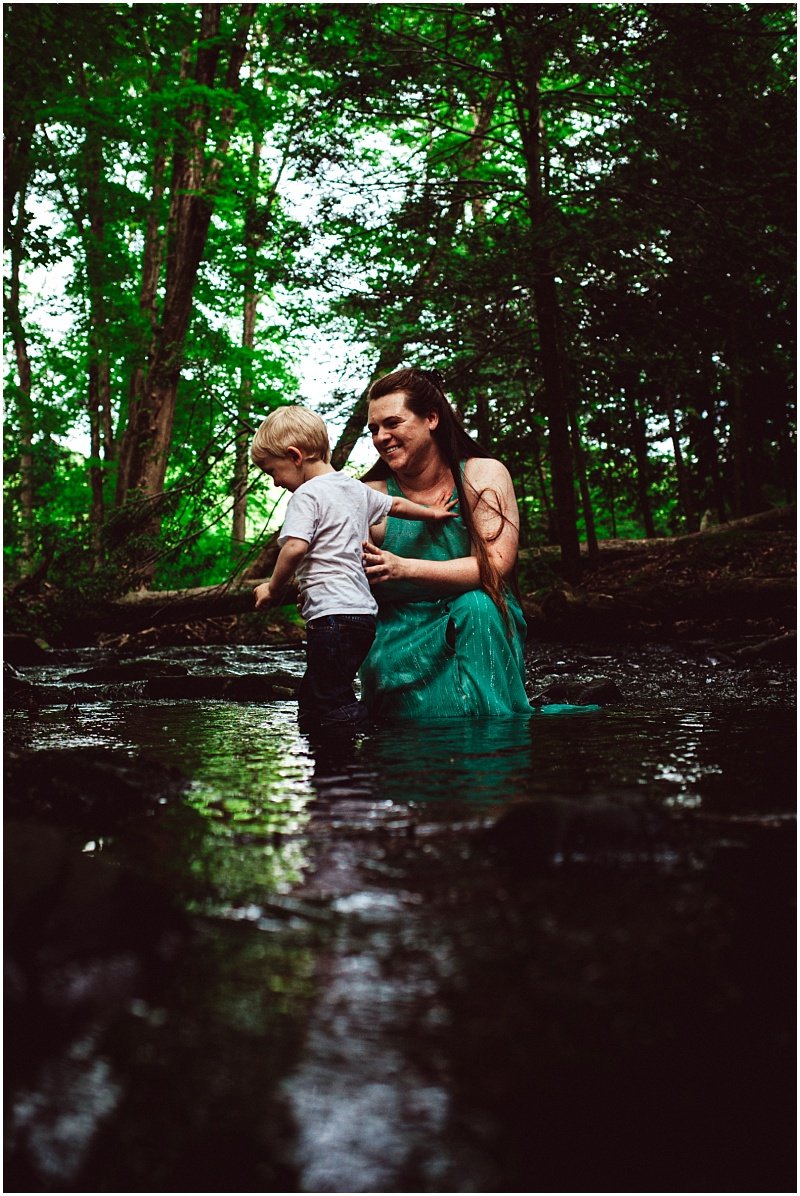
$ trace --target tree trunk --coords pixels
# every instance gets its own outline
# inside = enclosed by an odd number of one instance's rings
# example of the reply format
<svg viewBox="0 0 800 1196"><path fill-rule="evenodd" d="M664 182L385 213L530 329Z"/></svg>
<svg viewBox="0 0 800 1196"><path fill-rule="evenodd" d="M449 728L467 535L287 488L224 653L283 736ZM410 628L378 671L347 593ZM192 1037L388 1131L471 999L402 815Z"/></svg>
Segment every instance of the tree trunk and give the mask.
<svg viewBox="0 0 800 1196"><path fill-rule="evenodd" d="M243 354L237 410L237 428L235 436L235 454L233 476L233 501L231 543L232 561L236 564L246 540L247 486L250 436L249 425L252 401L252 357L255 341L255 328L259 296L256 290L257 256L264 239L265 229L264 220L258 212L258 185L262 147L261 141L254 137L249 166L249 193L248 210L245 221L245 251L243 295L242 344Z"/></svg>
<svg viewBox="0 0 800 1196"><path fill-rule="evenodd" d="M543 52L537 41L537 13L527 11L537 6L523 5L517 11L499 4L494 11L515 104L526 173L525 196L528 211L531 279L538 338L538 353L544 386L545 409L548 429L553 497L563 573L568 580L576 580L582 571L574 483L574 468L570 438L568 397L559 333L561 319L551 244L553 214L543 181L542 164L545 151L539 86L543 63ZM506 19L507 14L517 20L520 40L515 53Z"/></svg>
<svg viewBox="0 0 800 1196"><path fill-rule="evenodd" d="M226 105L220 115L222 134L216 156L207 163L205 150L210 118L210 104L205 95L193 101L178 123L172 173L163 318L156 332L140 402L131 408L121 450L119 500L124 503L136 493L151 506L147 529L155 534L159 525L158 513L171 443L177 391L195 283L205 248L212 211L234 115L233 105ZM220 4L207 4L202 7L200 35L196 58L193 91L205 92L214 89L219 55ZM237 90L248 34L256 6L240 5L237 32L232 40L225 87L229 93Z"/></svg>
<svg viewBox="0 0 800 1196"><path fill-rule="evenodd" d="M748 426L747 398L740 364L734 354L731 364L730 387L730 454L733 470L733 513L736 518L748 515L759 509L761 503L754 477L754 456L757 449L752 431Z"/></svg>
<svg viewBox="0 0 800 1196"><path fill-rule="evenodd" d="M598 542L586 467L586 458L581 440L580 429L577 416L576 404L573 399L569 405L569 413L571 441L583 513L586 532L587 553L590 564L595 564L598 553Z"/></svg>
<svg viewBox="0 0 800 1196"><path fill-rule="evenodd" d="M548 543L557 543L557 527L543 467L541 453L537 444L535 455L536 474L539 485L540 495L546 521Z"/></svg>
<svg viewBox="0 0 800 1196"><path fill-rule="evenodd" d="M102 189L102 151L100 131L90 114L83 145L80 172L82 176L86 221L78 214L78 225L85 253L89 316L87 406L90 429L90 450L89 473L91 497L90 517L95 567L101 563L101 533L105 518L105 487L108 462L103 463L103 452L114 451L108 440L108 431L111 425L111 372L106 305L106 271L105 216ZM90 90L85 78L83 67L79 62L76 72L79 88L87 103Z"/></svg>
<svg viewBox="0 0 800 1196"><path fill-rule="evenodd" d="M665 400L670 436L673 445L679 504L687 532L697 531L697 521L694 510L688 473L684 461L677 422L675 406L675 397L668 382L665 391Z"/></svg>
<svg viewBox="0 0 800 1196"><path fill-rule="evenodd" d="M145 234L139 302L143 331L129 385L128 396L127 426L137 426L139 410L144 399L147 374L147 363L152 355L158 320L156 303L165 247L165 237L161 230L160 210L165 187L167 156L164 138L157 141L152 169L151 196ZM133 435L127 435L122 438L117 480L116 506L121 506L130 489L131 466L133 458Z"/></svg>
<svg viewBox="0 0 800 1196"><path fill-rule="evenodd" d="M32 371L20 302L20 272L23 252L22 245L26 219L25 212L28 178L20 182L16 197L17 207L15 220L10 223L10 277L8 287L4 291L4 308L14 348L18 379L17 401L19 414L20 434L19 468L20 484L21 558L20 571L24 575L30 572L33 566L34 548L34 485L33 472L34 464L32 444L34 425L32 403Z"/></svg>
<svg viewBox="0 0 800 1196"><path fill-rule="evenodd" d="M636 468L636 485L637 499L646 537L655 538L656 533L654 524L649 490L650 486L650 467L645 422L635 395L626 386L625 395L626 412L631 432L631 438Z"/></svg>
<svg viewBox="0 0 800 1196"><path fill-rule="evenodd" d="M233 494L231 541L232 560L236 562L246 542L246 526L250 431L248 425L252 402L252 377L250 361L243 360L237 409L237 427L235 435L235 452L232 484ZM246 355L253 353L258 299L258 294L248 288L245 293L242 332L242 347Z"/></svg>

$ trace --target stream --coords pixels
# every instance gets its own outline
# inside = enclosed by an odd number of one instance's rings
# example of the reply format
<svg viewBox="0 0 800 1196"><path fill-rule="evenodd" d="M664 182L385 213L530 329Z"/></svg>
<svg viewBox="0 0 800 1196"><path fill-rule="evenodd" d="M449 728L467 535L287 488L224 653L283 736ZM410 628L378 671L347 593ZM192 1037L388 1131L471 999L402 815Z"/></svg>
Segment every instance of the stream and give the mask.
<svg viewBox="0 0 800 1196"><path fill-rule="evenodd" d="M155 667L192 677L277 675L286 692L273 700L150 698L144 682L90 684L74 675L121 659L97 648L56 651L19 673L40 692L6 711L6 1191L188 1192L794 1191L795 711L793 670L778 663L743 669L706 646L536 644L528 648L529 693L561 680L612 680L620 696L600 709L508 719L381 726L361 739L313 743L297 729L290 685L304 670L298 647L162 648Z"/></svg>

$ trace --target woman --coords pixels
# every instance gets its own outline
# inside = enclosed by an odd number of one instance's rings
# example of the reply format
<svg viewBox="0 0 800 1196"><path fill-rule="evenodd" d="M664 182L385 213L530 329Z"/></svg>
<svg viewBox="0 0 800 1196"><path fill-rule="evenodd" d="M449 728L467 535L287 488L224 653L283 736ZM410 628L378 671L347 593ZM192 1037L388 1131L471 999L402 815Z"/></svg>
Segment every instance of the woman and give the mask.
<svg viewBox="0 0 800 1196"><path fill-rule="evenodd" d="M379 605L377 637L361 671L362 695L374 717L425 718L529 714L532 709L525 694L523 651L525 624L518 602L508 588L517 562L519 520L515 495L509 472L465 433L442 391L438 374L408 368L388 375L373 383L369 393L368 424L380 460L362 480L378 490L431 506L457 495L459 517L433 530L427 523L389 518L371 529L372 542L364 545L364 566Z"/></svg>

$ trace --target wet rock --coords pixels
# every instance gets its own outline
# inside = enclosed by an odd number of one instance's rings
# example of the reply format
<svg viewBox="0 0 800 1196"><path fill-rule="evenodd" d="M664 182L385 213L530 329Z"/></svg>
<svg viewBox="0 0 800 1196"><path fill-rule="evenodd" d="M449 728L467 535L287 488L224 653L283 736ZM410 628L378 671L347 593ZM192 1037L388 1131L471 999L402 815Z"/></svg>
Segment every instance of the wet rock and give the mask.
<svg viewBox="0 0 800 1196"><path fill-rule="evenodd" d="M796 631L790 631L785 634L767 639L740 649L736 653L736 660L740 662L792 662L797 659L797 642Z"/></svg>
<svg viewBox="0 0 800 1196"><path fill-rule="evenodd" d="M3 698L4 706L12 708L30 707L35 701L35 686L26 679L8 662L4 660L3 669Z"/></svg>
<svg viewBox="0 0 800 1196"><path fill-rule="evenodd" d="M148 658L126 662L105 664L67 675L65 681L79 681L100 684L112 684L146 680L157 677L175 678L188 676L188 671L185 666L167 661Z"/></svg>
<svg viewBox="0 0 800 1196"><path fill-rule="evenodd" d="M567 703L575 705L605 705L623 700L623 696L614 680L607 678L598 678L587 682L576 680L563 680L552 683L530 699L534 705L547 705L553 703Z"/></svg>
<svg viewBox="0 0 800 1196"><path fill-rule="evenodd" d="M146 683L143 696L154 699L193 700L208 700L223 699L241 701L264 701L295 698L299 685L299 678L279 671L268 674L213 676L160 677L153 678Z"/></svg>
<svg viewBox="0 0 800 1196"><path fill-rule="evenodd" d="M47 653L37 641L30 636L18 634L5 634L3 638L3 659L12 666L21 667L45 663L48 658Z"/></svg>
<svg viewBox="0 0 800 1196"><path fill-rule="evenodd" d="M124 870L82 853L58 827L11 822L4 827L4 878L7 946L13 961L26 972L34 961L39 973L37 990L55 1003L78 1001L91 995L92 985L74 982L61 990L53 981L52 969L63 969L77 960L113 960L110 970L118 975L131 969L119 966L122 956L153 954L168 957L177 930L184 922L164 893L156 886Z"/></svg>
<svg viewBox="0 0 800 1196"><path fill-rule="evenodd" d="M79 828L89 835L107 834L131 818L156 809L166 800L182 792L187 782L178 769L145 759L133 759L123 751L78 748L28 753L9 753L4 772L7 811L13 817L23 819L43 817L53 823Z"/></svg>
<svg viewBox="0 0 800 1196"><path fill-rule="evenodd" d="M612 865L618 866L674 864L680 837L676 826L660 812L641 804L619 804L608 801L553 799L515 804L505 811L486 833L489 844L500 852L515 868L527 874L566 864Z"/></svg>

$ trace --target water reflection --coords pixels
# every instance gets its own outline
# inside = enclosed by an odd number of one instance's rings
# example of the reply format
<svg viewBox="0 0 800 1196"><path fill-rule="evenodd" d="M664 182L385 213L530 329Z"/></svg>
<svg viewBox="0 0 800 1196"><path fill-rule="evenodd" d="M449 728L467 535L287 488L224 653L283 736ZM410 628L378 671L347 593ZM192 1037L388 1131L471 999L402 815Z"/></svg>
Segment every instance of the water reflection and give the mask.
<svg viewBox="0 0 800 1196"><path fill-rule="evenodd" d="M249 907L259 920L272 897L289 894L309 873L313 843L346 829L404 829L421 821L453 826L470 822L507 803L567 798L682 809L719 816L781 812L795 807L791 755L778 747L793 742L792 718L768 710L709 712L701 711L608 709L577 718L565 716L388 724L362 739L311 740L297 730L294 703L130 702L83 707L78 716L64 708L49 708L33 721L22 711L10 716L11 741L21 748L108 747L178 767L190 782L184 798L116 836L88 826L84 851L100 854L166 880L190 909L233 918Z"/></svg>
<svg viewBox="0 0 800 1196"><path fill-rule="evenodd" d="M636 792L640 798L668 806L736 813L790 810L795 806L791 754L795 725L791 714L766 710L703 711L607 709L578 719L565 716L388 724L361 740L311 741L297 730L294 703L102 703L81 709L77 717L63 707L48 708L32 721L26 712L14 712L7 722L8 742L23 749L87 746L115 748L177 766L192 781L186 802L203 819L208 834L219 839L302 838L312 815L317 818L343 803L361 803L363 816L390 817L397 806L425 805L433 818L470 816L482 806L542 796L611 796ZM300 865L295 853L286 868L287 884Z"/></svg>
<svg viewBox="0 0 800 1196"><path fill-rule="evenodd" d="M551 1149L551 1177L580 1154L583 1136L605 1107L624 1136L646 1085L685 1101L686 1080L730 1001L764 970L743 946L741 972L730 968L725 904L690 888L715 881L713 871L676 886L649 883L652 871L598 878L587 869L539 877L529 905L475 863L482 838L432 832L426 842L360 832L434 822L457 827L519 801L521 814L569 806L565 815L618 801L728 815L793 809L793 717L780 711L613 708L585 716L385 725L361 740L312 741L297 730L294 703L126 702L10 714L9 743L18 749L113 749L179 767L188 780L186 792L108 829L79 823L85 855L99 854L159 880L193 913L192 932L175 964L154 974L100 1036L74 1035L87 1065L73 1068L68 1041L59 1054L70 1066L27 1068L15 1095L16 1134L39 1188L55 1177L93 1191L245 1188L249 1190L515 1190L530 1179L530 1098L537 1096L547 1141L574 1124L570 1150ZM777 905L763 890L775 866L771 839L768 869L743 874L738 855L726 884L742 875L742 910L750 915L752 890L762 897L752 921L755 947ZM582 1118L547 1114L566 1061L569 1102L581 1090L583 1057L595 1050L599 1070ZM701 1094L724 1072L731 1041L751 1041L755 1018L722 1022L718 1052L695 1086ZM647 1042L656 1044L620 1086L615 1068L621 1043L635 1060ZM766 972L764 1013L791 984ZM86 1122L71 1129L72 1160L57 1144L79 1104ZM634 1095L618 1119L608 1096L616 1087ZM497 1101L496 1119L486 1120L485 1092ZM650 1081L662 1058L668 1074L662 1086ZM691 1111L678 1128L693 1143ZM689 1012L675 1023L675 991ZM670 1099L646 1123L657 1128ZM689 1047L674 1051L685 1029Z"/></svg>

